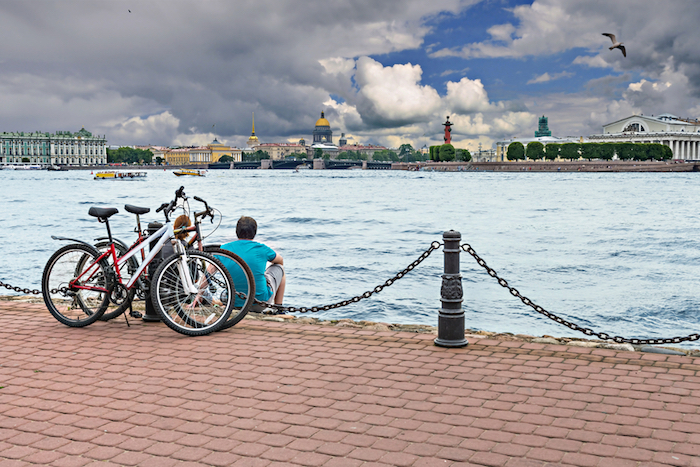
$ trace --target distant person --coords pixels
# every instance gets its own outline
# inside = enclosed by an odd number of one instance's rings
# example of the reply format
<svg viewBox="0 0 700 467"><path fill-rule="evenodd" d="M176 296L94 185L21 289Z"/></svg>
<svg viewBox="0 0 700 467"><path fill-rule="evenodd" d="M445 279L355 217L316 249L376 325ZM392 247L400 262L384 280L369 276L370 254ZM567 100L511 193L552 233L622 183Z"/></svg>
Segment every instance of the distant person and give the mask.
<svg viewBox="0 0 700 467"><path fill-rule="evenodd" d="M244 216L237 221L236 232L238 240L222 245L221 248L236 254L249 266L255 279L256 296L258 300L272 304L282 305L286 282L286 277L283 265L283 258L269 247L261 243L253 241L257 232L257 223L253 218ZM231 261L221 258L224 264L232 275L236 289L245 293L246 289L242 271ZM255 312L262 312L264 307L254 304L251 310ZM267 266L268 261L271 265Z"/></svg>

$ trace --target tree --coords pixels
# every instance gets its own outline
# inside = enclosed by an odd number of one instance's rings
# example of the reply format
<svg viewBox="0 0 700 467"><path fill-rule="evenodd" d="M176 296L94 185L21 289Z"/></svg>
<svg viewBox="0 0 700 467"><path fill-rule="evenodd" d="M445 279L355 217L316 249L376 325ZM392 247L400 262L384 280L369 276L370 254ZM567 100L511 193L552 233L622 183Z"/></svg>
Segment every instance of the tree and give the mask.
<svg viewBox="0 0 700 467"><path fill-rule="evenodd" d="M433 161L439 161L439 146L435 145L436 146L430 146L429 148L429 152L430 160Z"/></svg>
<svg viewBox="0 0 700 467"><path fill-rule="evenodd" d="M323 155L323 150L320 148L315 148L314 151L314 158L317 159L323 158L324 154Z"/></svg>
<svg viewBox="0 0 700 467"><path fill-rule="evenodd" d="M613 143L603 143L598 145L598 152L600 159L609 161L613 158L615 151L615 147Z"/></svg>
<svg viewBox="0 0 700 467"><path fill-rule="evenodd" d="M544 151L544 146L541 142L537 141L533 141L528 144L526 150L526 158L533 160L539 160L543 158L545 154Z"/></svg>
<svg viewBox="0 0 700 467"><path fill-rule="evenodd" d="M411 155L415 151L414 150L411 144L405 143L406 144L402 144L399 148L399 153L398 155L399 159L404 159L404 162L406 157Z"/></svg>
<svg viewBox="0 0 700 467"><path fill-rule="evenodd" d="M563 143L560 149L560 156L562 159L573 160L580 158L579 150L580 144L576 143Z"/></svg>
<svg viewBox="0 0 700 467"><path fill-rule="evenodd" d="M446 162L454 161L456 156L456 152L454 146L451 144L444 144L440 146L439 153L439 160Z"/></svg>
<svg viewBox="0 0 700 467"><path fill-rule="evenodd" d="M522 143L516 141L512 143L508 146L507 153L507 159L512 161L523 160L525 159L525 149Z"/></svg>
<svg viewBox="0 0 700 467"><path fill-rule="evenodd" d="M650 160L656 160L658 161L663 160L663 156L664 152L663 145L658 143L650 143L646 144L646 148L647 158Z"/></svg>
<svg viewBox="0 0 700 467"><path fill-rule="evenodd" d="M456 160L459 161L463 161L467 162L472 160L472 157L468 149L457 149L456 152Z"/></svg>
<svg viewBox="0 0 700 467"><path fill-rule="evenodd" d="M107 149L107 159L108 163L120 163L135 164L144 162L148 163L152 162L153 154L150 150L144 150L127 147L121 147L115 150Z"/></svg>
<svg viewBox="0 0 700 467"><path fill-rule="evenodd" d="M556 159L559 155L561 144L555 143L550 143L545 146L545 158L550 161L552 161Z"/></svg>
<svg viewBox="0 0 700 467"><path fill-rule="evenodd" d="M599 158L599 143L584 143L580 145L581 158L588 160L597 159Z"/></svg>
<svg viewBox="0 0 700 467"><path fill-rule="evenodd" d="M669 146L663 145L663 153L661 161L662 160L669 160L673 158L673 153L672 149Z"/></svg>
<svg viewBox="0 0 700 467"><path fill-rule="evenodd" d="M625 142L621 143L617 143L615 148L619 159L622 160L630 160L634 158L634 150L635 144L630 142Z"/></svg>
<svg viewBox="0 0 700 467"><path fill-rule="evenodd" d="M26 163L30 162L30 158L26 157L22 157L21 161L24 163Z"/></svg>
<svg viewBox="0 0 700 467"><path fill-rule="evenodd" d="M163 165L161 164L165 161L164 160L162 157L158 156L155 159L156 165Z"/></svg>
<svg viewBox="0 0 700 467"><path fill-rule="evenodd" d="M232 162L233 160L232 156L228 155L224 155L219 158L218 162L222 162L223 163L228 162Z"/></svg>

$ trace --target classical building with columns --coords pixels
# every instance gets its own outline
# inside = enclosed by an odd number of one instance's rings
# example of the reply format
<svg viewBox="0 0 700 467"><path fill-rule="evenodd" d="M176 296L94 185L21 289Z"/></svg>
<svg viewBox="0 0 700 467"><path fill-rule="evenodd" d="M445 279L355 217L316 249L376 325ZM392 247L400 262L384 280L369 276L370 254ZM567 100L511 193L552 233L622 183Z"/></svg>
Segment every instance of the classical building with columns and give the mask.
<svg viewBox="0 0 700 467"><path fill-rule="evenodd" d="M102 165L107 163L106 150L106 137L94 135L83 128L79 131L74 133L67 131L58 131L54 134L41 132L0 132L0 166L9 165L37 164L42 165Z"/></svg>
<svg viewBox="0 0 700 467"><path fill-rule="evenodd" d="M622 142L645 143L659 143L668 146L673 150L673 159L700 160L700 121L696 119L685 119L669 114L663 114L656 116L635 115L607 124L603 126L603 134L589 136L588 141L593 142Z"/></svg>

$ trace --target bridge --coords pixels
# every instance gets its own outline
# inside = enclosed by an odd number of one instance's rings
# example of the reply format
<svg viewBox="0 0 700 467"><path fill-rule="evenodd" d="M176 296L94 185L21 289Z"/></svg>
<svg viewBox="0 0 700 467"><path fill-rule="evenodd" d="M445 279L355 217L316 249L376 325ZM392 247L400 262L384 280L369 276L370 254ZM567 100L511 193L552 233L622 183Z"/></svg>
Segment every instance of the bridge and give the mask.
<svg viewBox="0 0 700 467"><path fill-rule="evenodd" d="M241 170L266 168L287 170L299 168L304 166L307 168L314 168L314 160L302 159L304 160L275 160L234 162L214 163L208 165L208 169L237 169ZM389 170L393 167L391 162L366 161L355 160L323 160L323 168L332 170L347 169Z"/></svg>

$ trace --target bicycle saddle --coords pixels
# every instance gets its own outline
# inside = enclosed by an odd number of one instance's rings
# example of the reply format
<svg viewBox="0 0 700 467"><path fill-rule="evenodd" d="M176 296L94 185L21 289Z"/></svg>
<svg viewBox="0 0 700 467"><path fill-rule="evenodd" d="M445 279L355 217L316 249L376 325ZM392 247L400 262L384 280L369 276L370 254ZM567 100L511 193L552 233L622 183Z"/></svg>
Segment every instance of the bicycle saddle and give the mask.
<svg viewBox="0 0 700 467"><path fill-rule="evenodd" d="M150 212L150 208L139 207L127 204L124 207L126 211L130 213L139 215L148 213Z"/></svg>
<svg viewBox="0 0 700 467"><path fill-rule="evenodd" d="M119 212L117 208L107 208L91 207L88 212L89 215L95 217L102 219L106 219Z"/></svg>

